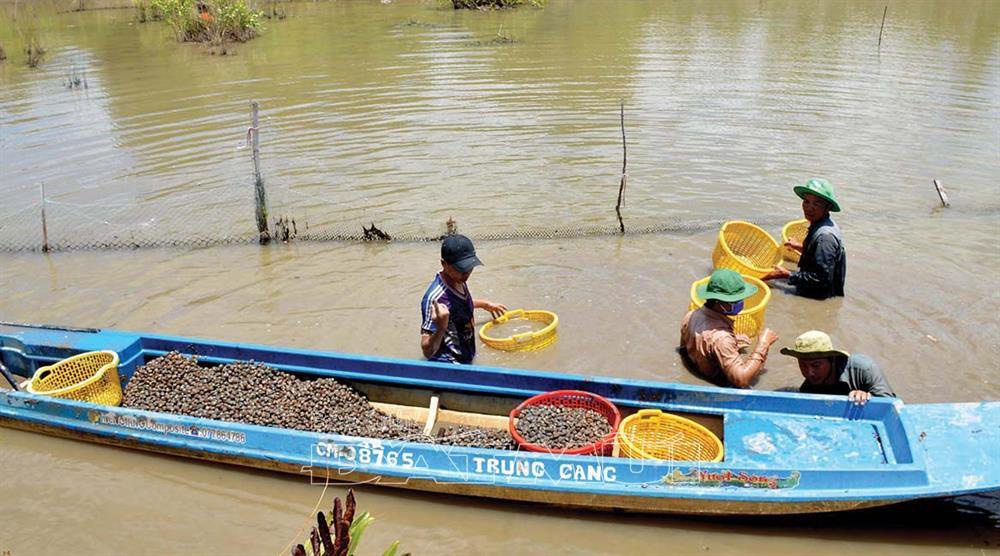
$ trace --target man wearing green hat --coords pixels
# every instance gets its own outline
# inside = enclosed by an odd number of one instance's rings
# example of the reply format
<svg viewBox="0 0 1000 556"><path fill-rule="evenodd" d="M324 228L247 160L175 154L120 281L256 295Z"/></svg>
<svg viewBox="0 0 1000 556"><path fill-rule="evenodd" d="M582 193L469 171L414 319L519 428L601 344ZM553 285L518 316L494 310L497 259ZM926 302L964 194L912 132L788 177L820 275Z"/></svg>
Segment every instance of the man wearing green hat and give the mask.
<svg viewBox="0 0 1000 556"><path fill-rule="evenodd" d="M727 269L720 269L713 272L707 284L699 286L696 290L698 297L706 301L703 306L687 313L681 322L681 352L702 376L716 384L747 388L762 370L770 347L779 337L768 328L761 333L755 351L744 361L739 350L750 345L750 340L747 336L734 334L733 319L743 308L743 301L756 293L758 288L745 280L737 272Z"/></svg>
<svg viewBox="0 0 1000 556"><path fill-rule="evenodd" d="M842 350L834 349L830 336L822 331L812 330L797 337L793 347L780 349L782 354L797 358L800 371L805 379L800 388L800 392L839 395L848 395L849 400L858 405L864 405L872 396L885 397L896 397L882 369L870 357L860 354L851 354Z"/></svg>
<svg viewBox="0 0 1000 556"><path fill-rule="evenodd" d="M801 244L791 239L784 245L801 253L798 271L794 273L780 266L776 266L761 279L766 280L787 278L790 285L795 286L797 295L819 299L824 299L835 296L843 296L846 273L846 254L840 229L830 217L830 212L841 212L830 183L821 179L811 179L803 185L794 186L794 191L802 200L802 208L805 218L810 224L806 237Z"/></svg>

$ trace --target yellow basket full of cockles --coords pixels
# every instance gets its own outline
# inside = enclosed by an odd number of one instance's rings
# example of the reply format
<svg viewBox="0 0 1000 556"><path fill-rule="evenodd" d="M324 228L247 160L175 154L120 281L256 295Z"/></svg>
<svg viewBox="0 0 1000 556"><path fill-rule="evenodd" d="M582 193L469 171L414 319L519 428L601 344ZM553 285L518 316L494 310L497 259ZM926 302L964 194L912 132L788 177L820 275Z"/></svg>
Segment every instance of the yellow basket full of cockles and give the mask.
<svg viewBox="0 0 1000 556"><path fill-rule="evenodd" d="M484 344L493 348L506 351L528 351L540 349L554 343L557 337L558 316L551 311L515 309L507 312L482 326L479 331L479 335ZM511 329L505 337L498 334L498 330L504 330Z"/></svg>

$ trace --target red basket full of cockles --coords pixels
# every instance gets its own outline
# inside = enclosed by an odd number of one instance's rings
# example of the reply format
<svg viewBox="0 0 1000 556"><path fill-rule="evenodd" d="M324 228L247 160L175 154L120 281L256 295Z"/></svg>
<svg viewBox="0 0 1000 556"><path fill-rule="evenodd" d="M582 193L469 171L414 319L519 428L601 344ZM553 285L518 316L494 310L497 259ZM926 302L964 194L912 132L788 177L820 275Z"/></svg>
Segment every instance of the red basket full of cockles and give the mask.
<svg viewBox="0 0 1000 556"><path fill-rule="evenodd" d="M558 453L576 455L607 455L611 453L621 418L619 410L608 400L596 394L578 390L558 390L537 395L526 400L510 413L509 428L511 435L524 451Z"/></svg>

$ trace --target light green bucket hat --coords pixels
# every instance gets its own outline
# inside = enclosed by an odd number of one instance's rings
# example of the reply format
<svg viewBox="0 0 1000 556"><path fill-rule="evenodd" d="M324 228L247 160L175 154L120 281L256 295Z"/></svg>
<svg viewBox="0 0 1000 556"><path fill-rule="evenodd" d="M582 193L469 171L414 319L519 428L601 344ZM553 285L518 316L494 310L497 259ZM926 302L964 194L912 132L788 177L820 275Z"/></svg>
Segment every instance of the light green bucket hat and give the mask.
<svg viewBox="0 0 1000 556"><path fill-rule="evenodd" d="M832 205L830 209L831 212L840 212L841 209L835 197L833 187L827 180L821 179L811 179L802 185L797 185L792 189L799 197L804 199L804 194L810 194L815 195L824 199Z"/></svg>
<svg viewBox="0 0 1000 556"><path fill-rule="evenodd" d="M816 330L811 330L802 334L795 339L794 346L790 348L786 347L781 349L781 354L803 359L817 359L829 357L850 356L848 352L834 348L830 336L824 332Z"/></svg>
<svg viewBox="0 0 1000 556"><path fill-rule="evenodd" d="M714 299L726 302L733 302L745 299L755 294L758 290L757 286L744 280L740 274L730 269L718 269L712 273L708 282L697 287L696 292L697 296L706 301Z"/></svg>

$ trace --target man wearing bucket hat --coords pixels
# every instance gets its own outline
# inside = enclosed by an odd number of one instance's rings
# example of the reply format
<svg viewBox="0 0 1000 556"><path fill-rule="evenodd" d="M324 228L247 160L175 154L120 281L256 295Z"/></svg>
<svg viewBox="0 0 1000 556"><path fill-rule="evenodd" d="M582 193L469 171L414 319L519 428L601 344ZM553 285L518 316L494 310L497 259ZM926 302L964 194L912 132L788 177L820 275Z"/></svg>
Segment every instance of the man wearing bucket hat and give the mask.
<svg viewBox="0 0 1000 556"><path fill-rule="evenodd" d="M896 397L882 369L870 357L860 354L853 354L834 348L830 336L822 331L813 330L804 333L795 339L794 347L781 349L782 354L797 358L800 371L805 379L800 388L800 392L839 395L847 395L849 400L859 405L865 404L872 396L887 397Z"/></svg>
<svg viewBox="0 0 1000 556"><path fill-rule="evenodd" d="M802 244L790 239L785 245L801 254L798 271L793 273L779 265L761 279L766 280L787 278L790 285L795 286L797 295L819 299L844 295L844 287L846 275L846 254L840 229L830 217L830 212L841 212L830 183L821 179L810 179L803 185L794 186L794 191L802 200L802 208L805 219L809 221L809 229Z"/></svg>
<svg viewBox="0 0 1000 556"><path fill-rule="evenodd" d="M437 274L422 298L421 348L424 356L431 361L458 363L471 363L475 355L475 333L474 308L485 309L496 318L508 310L505 306L485 299L473 299L466 283L474 268L483 264L477 256L472 242L465 235L453 234L445 237L441 246L441 271Z"/></svg>
<svg viewBox="0 0 1000 556"><path fill-rule="evenodd" d="M681 322L681 352L702 376L716 384L747 388L762 370L770 347L779 337L768 328L761 333L755 351L744 361L739 350L749 346L751 340L746 336L734 334L733 317L743 309L743 300L755 294L758 288L745 280L737 272L727 269L720 269L713 272L707 284L697 287L696 294L706 302L702 307L688 312Z"/></svg>

